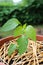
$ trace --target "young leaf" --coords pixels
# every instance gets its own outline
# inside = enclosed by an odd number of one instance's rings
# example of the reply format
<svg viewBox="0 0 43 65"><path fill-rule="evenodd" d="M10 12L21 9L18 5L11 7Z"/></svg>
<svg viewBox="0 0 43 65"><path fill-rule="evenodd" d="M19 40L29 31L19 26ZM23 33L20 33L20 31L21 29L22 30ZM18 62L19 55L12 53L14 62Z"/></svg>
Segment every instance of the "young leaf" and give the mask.
<svg viewBox="0 0 43 65"><path fill-rule="evenodd" d="M17 28L14 30L14 36L16 37L17 36L21 36L19 35L24 34L24 31L26 27L26 24L25 24L22 26L15 27Z"/></svg>
<svg viewBox="0 0 43 65"><path fill-rule="evenodd" d="M26 36L23 35L17 40L18 44L18 51L20 55L24 53L25 51L26 53L28 42L28 40Z"/></svg>
<svg viewBox="0 0 43 65"><path fill-rule="evenodd" d="M34 28L35 27L33 27L30 25L26 27L25 32L26 36L35 41L36 41L36 32Z"/></svg>
<svg viewBox="0 0 43 65"><path fill-rule="evenodd" d="M23 27L24 30L26 28L26 24L24 24Z"/></svg>
<svg viewBox="0 0 43 65"><path fill-rule="evenodd" d="M8 20L3 26L1 30L5 32L8 31L15 29L20 23L16 18L11 18L13 19Z"/></svg>
<svg viewBox="0 0 43 65"><path fill-rule="evenodd" d="M17 48L16 44L11 44L8 50L8 55L10 56Z"/></svg>
<svg viewBox="0 0 43 65"><path fill-rule="evenodd" d="M22 32L24 35L24 31L26 27L26 24L24 24L22 28Z"/></svg>
<svg viewBox="0 0 43 65"><path fill-rule="evenodd" d="M22 26L18 26L14 31L14 35L15 37L18 36L22 34Z"/></svg>

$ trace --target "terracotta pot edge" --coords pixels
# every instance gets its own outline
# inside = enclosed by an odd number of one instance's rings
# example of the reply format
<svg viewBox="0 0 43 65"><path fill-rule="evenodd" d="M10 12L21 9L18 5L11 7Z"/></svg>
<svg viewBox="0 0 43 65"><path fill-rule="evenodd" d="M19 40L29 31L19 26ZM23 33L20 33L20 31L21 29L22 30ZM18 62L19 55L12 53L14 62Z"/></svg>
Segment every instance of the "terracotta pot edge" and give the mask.
<svg viewBox="0 0 43 65"><path fill-rule="evenodd" d="M0 40L0 46L4 44L2 43L5 43L6 42L17 38L21 36L13 37L15 36L9 36L1 39ZM43 35L36 35L36 40L41 41L43 41Z"/></svg>

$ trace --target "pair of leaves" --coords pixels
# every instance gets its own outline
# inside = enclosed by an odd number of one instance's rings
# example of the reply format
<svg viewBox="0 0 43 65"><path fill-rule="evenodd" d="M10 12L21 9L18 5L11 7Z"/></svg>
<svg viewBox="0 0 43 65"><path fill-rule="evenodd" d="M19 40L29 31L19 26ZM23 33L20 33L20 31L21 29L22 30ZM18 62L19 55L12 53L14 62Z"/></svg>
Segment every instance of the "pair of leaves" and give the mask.
<svg viewBox="0 0 43 65"><path fill-rule="evenodd" d="M1 29L1 31L5 32L8 31L15 29L20 23L16 18L11 18L13 19L8 20L3 26Z"/></svg>
<svg viewBox="0 0 43 65"><path fill-rule="evenodd" d="M14 35L15 37L20 35L24 34L29 38L35 41L36 41L36 32L33 26L29 25L28 24L27 28L25 23L23 26L18 26L14 31Z"/></svg>
<svg viewBox="0 0 43 65"><path fill-rule="evenodd" d="M18 28L17 27L14 34L15 34L15 36L21 35L22 34L22 36L20 38L18 38L17 43L18 43L18 48L17 48L20 55L23 54L24 52L26 52L27 49L27 45L28 45L28 38L32 39L32 40L36 41L36 32L35 29L30 25L26 27L26 25L23 26L19 26ZM12 48L9 48L10 51L8 54L10 54L11 55L11 53L13 53L14 50L15 50L15 46L11 46ZM26 34L24 35L24 34ZM13 48L14 47L14 49ZM23 33L22 33L23 32ZM11 53L10 52L11 52Z"/></svg>
<svg viewBox="0 0 43 65"><path fill-rule="evenodd" d="M28 38L33 39L31 40L36 41L36 32L34 28L30 25L26 27L25 26L24 24L23 29L24 27L23 31L25 32L22 32L26 35L22 35L17 41L18 45L18 50L20 55L24 53L25 52L26 52L28 44Z"/></svg>
<svg viewBox="0 0 43 65"><path fill-rule="evenodd" d="M16 28L14 31L14 37L22 35L24 32L25 27L26 29L26 25L25 23L22 27L22 25L17 27Z"/></svg>
<svg viewBox="0 0 43 65"><path fill-rule="evenodd" d="M20 55L24 53L25 51L26 53L28 42L28 40L26 36L22 35L17 41L18 45L18 48L16 44L10 44L10 46L8 50L8 54L10 57L12 53L13 53L17 48Z"/></svg>

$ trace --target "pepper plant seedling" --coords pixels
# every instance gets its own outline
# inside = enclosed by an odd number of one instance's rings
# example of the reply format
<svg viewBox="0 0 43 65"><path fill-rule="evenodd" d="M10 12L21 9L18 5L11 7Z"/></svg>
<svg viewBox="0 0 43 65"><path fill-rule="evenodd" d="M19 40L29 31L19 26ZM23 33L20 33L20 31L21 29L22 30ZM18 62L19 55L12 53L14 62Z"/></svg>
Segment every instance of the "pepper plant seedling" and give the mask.
<svg viewBox="0 0 43 65"><path fill-rule="evenodd" d="M33 26L30 25L26 26L26 24L22 26L19 26L15 29L15 31L14 31L14 36L19 36L19 35L22 35L17 39L17 45L19 46L16 48L16 45L15 44L12 46L12 44L10 45L10 47L9 47L9 51L11 51L11 53L10 52L8 52L8 54L10 56L13 53L13 51L15 51L15 49L17 49L18 50L18 52L20 55L26 52L27 49L27 46L28 46L28 38L32 39L33 41L36 41L36 32ZM13 47L15 47L13 48ZM10 48L11 47L11 48ZM12 50L12 51L11 50Z"/></svg>

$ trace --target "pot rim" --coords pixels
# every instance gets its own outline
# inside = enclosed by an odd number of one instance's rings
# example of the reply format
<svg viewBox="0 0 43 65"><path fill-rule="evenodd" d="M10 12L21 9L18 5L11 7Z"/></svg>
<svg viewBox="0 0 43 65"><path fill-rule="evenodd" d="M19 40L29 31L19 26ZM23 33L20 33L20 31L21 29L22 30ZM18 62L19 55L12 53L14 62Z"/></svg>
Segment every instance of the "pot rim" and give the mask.
<svg viewBox="0 0 43 65"><path fill-rule="evenodd" d="M15 36L9 36L1 39L0 40L0 46L1 46L6 42L17 38L21 36L13 37ZM43 35L36 35L36 40L41 41L43 41Z"/></svg>

